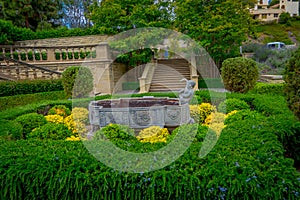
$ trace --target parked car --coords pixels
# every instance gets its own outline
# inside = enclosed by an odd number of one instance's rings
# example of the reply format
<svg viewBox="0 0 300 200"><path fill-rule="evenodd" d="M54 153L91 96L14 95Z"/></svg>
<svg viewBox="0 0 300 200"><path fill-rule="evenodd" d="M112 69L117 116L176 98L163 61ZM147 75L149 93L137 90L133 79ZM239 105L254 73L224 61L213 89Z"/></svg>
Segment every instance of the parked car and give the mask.
<svg viewBox="0 0 300 200"><path fill-rule="evenodd" d="M269 42L271 43L267 43L267 48L271 49L276 50L286 49L286 45L282 42Z"/></svg>

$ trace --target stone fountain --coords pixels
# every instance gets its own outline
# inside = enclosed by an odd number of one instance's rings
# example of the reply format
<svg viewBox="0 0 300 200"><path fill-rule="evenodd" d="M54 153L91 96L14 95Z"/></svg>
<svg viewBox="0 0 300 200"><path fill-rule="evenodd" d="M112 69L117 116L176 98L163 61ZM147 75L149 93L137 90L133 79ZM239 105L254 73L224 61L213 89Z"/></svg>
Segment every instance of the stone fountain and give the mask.
<svg viewBox="0 0 300 200"><path fill-rule="evenodd" d="M193 121L190 117L190 112L188 103L194 94L193 88L195 85L194 81L183 79L187 83L185 88L179 91L179 98L158 97L148 96L137 98L126 98L92 101L89 105L89 117L90 123L94 129L112 124L119 124L126 125L132 128L139 129L145 128L150 126L171 127L175 127L192 122Z"/></svg>

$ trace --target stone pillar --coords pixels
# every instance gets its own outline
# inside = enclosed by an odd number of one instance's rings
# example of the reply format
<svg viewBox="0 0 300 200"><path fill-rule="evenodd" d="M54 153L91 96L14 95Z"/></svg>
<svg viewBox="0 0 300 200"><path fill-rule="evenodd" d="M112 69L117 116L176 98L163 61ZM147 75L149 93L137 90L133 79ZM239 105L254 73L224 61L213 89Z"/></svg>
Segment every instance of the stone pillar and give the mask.
<svg viewBox="0 0 300 200"><path fill-rule="evenodd" d="M95 47L96 51L96 59L108 59L110 58L110 54L109 47L107 42L103 42L101 43Z"/></svg>
<svg viewBox="0 0 300 200"><path fill-rule="evenodd" d="M192 55L191 58L191 63L189 67L190 69L190 79L194 81L196 84L194 88L194 90L198 90L199 89L198 86L198 79L199 75L197 73L197 67L196 62L195 55Z"/></svg>
<svg viewBox="0 0 300 200"><path fill-rule="evenodd" d="M50 49L46 49L47 57L47 61L51 61L49 62L55 61L55 49L51 48Z"/></svg>

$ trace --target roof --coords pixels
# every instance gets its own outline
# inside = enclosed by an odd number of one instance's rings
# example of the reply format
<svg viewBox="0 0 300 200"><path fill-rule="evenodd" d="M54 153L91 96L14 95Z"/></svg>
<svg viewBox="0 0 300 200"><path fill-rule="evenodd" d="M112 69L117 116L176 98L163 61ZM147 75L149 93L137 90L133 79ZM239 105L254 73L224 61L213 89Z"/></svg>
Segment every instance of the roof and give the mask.
<svg viewBox="0 0 300 200"><path fill-rule="evenodd" d="M275 13L280 14L284 11L280 9L257 9L259 10L254 10L250 11L250 13L255 15L256 14L273 14Z"/></svg>

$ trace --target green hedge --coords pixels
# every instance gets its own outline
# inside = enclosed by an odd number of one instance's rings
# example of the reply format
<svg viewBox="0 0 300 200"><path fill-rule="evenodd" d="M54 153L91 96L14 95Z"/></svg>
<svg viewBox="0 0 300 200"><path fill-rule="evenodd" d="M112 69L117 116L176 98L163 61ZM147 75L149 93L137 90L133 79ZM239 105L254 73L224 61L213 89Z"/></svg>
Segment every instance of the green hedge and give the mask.
<svg viewBox="0 0 300 200"><path fill-rule="evenodd" d="M13 108L17 106L24 106L24 105L36 103L47 100L61 100L66 99L66 96L64 92L62 91L55 91L53 92L45 92L41 93L29 94L20 95L12 96L0 97L0 111L2 111L8 109Z"/></svg>
<svg viewBox="0 0 300 200"><path fill-rule="evenodd" d="M25 28L18 27L13 25L10 21L6 21L1 19L0 22L0 44L11 44L15 41L32 40L36 39L55 38L65 37L78 36L92 35L103 34L110 34L110 32L105 29L93 28L95 27L89 28L84 28L86 29L79 28L69 29L65 27L60 27L60 28L43 31L39 31L35 32L29 29Z"/></svg>
<svg viewBox="0 0 300 200"><path fill-rule="evenodd" d="M151 199L287 199L299 199L300 176L293 167L293 161L283 157L284 151L276 136L270 132L269 127L263 127L264 123L256 120L245 120L229 124L223 131L216 145L208 155L200 160L198 156L201 146L201 142L195 141L179 159L165 168L156 171L145 173L122 173L106 166L93 157L81 142L55 141L20 140L15 142L4 141L0 147L0 198L21 199ZM145 144L145 150L160 146ZM138 152L142 151L139 145Z"/></svg>
<svg viewBox="0 0 300 200"><path fill-rule="evenodd" d="M282 83L276 83L278 84L270 83L257 83L254 88L255 89L250 90L249 93L259 94L263 94L280 95L284 96L284 90L283 92L284 86L286 84Z"/></svg>
<svg viewBox="0 0 300 200"><path fill-rule="evenodd" d="M223 85L222 79L218 78L206 78L204 79L199 79L198 82L198 87L201 88L209 88L207 87L214 88L224 88L224 83Z"/></svg>
<svg viewBox="0 0 300 200"><path fill-rule="evenodd" d="M51 80L31 80L11 81L6 81L0 82L0 95L1 97L6 96L10 96L24 94L30 94L42 92L59 91L63 90L62 81L61 79L55 79Z"/></svg>

